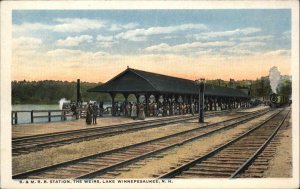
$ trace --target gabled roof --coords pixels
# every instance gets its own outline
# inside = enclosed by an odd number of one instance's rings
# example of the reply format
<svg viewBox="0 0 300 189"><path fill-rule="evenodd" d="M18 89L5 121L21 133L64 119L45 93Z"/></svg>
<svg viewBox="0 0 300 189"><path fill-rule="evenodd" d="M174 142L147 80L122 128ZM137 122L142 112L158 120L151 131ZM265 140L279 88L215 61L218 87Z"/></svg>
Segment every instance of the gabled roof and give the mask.
<svg viewBox="0 0 300 189"><path fill-rule="evenodd" d="M130 68L127 69L113 78L107 82L101 85L94 88L88 90L88 92L115 92L129 92L133 93L146 92L160 93L179 94L198 94L199 88L194 81L165 75L138 70ZM235 89L224 87L212 85L205 85L205 95L210 96L216 96L239 97L249 97L239 89Z"/></svg>

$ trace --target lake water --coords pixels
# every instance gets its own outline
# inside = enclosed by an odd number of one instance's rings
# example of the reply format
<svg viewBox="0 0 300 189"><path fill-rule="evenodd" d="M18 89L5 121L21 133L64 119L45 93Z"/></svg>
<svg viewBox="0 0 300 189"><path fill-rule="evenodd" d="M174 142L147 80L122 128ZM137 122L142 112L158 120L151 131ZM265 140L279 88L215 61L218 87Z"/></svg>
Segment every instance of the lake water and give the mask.
<svg viewBox="0 0 300 189"><path fill-rule="evenodd" d="M12 111L23 111L42 110L60 110L60 108L59 104L55 105L43 105L27 104L23 104L21 105L12 105ZM22 112L18 113L18 124L31 123L31 113L29 112ZM35 118L34 121L34 123L39 123L48 122L48 118ZM34 113L34 116L47 116L48 114L48 112L43 112L39 113ZM59 117L53 117L52 116L51 121L61 121L61 118ZM50 114L53 115L61 115L61 112L54 112ZM70 117L67 117L67 120L71 120L75 118Z"/></svg>

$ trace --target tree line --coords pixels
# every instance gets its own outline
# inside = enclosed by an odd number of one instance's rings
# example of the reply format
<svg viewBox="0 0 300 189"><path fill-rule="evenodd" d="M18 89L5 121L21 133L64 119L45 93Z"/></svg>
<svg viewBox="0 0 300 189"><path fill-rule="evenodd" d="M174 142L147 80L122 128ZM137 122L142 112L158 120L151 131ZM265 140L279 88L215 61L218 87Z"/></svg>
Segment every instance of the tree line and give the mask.
<svg viewBox="0 0 300 189"><path fill-rule="evenodd" d="M47 80L39 81L29 81L23 80L25 81L12 81L12 104L57 104L61 98L65 98L72 101L76 101L77 96L77 82L73 81L74 82L62 81ZM80 86L81 90L81 97L83 101L94 100L101 101L99 100L109 101L110 99L109 95L97 93L87 92L88 89L95 87L102 83L95 83L81 82Z"/></svg>
<svg viewBox="0 0 300 189"><path fill-rule="evenodd" d="M225 81L220 79L212 80L208 80L207 83L220 86L230 87L240 89L245 89L249 90L250 95L254 97L258 97L264 100L265 100L269 99L269 95L273 93L270 85L269 77L265 75L265 77L258 78L255 80L241 80L235 81L231 79L229 80L231 81ZM277 87L277 94L286 96L291 97L292 91L292 84L291 77L289 76L281 76L281 79Z"/></svg>
<svg viewBox="0 0 300 189"><path fill-rule="evenodd" d="M47 80L39 81L12 81L12 104L57 104L60 99L65 98L72 101L76 101L77 82ZM230 81L225 81L220 79L214 80L208 80L207 83L210 84L235 88L242 89L246 89L250 90L250 95L255 97L259 97L263 99L267 100L272 92L269 81L268 77L262 77L255 80L243 80L235 81L231 79ZM95 87L103 83L97 83L81 82L80 86L81 88L81 96L83 101L95 100L98 101L111 101L110 95L102 93L97 93L87 92L88 89ZM278 86L277 93L283 95L290 97L292 92L292 83L289 77L282 77L281 81ZM116 99L117 101L123 99L123 97L117 94Z"/></svg>

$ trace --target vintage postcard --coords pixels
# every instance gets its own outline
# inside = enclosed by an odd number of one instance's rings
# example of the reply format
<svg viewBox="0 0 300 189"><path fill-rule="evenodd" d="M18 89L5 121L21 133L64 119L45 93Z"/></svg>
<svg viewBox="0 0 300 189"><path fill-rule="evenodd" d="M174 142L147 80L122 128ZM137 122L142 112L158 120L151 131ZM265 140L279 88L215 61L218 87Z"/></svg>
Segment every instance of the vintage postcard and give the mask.
<svg viewBox="0 0 300 189"><path fill-rule="evenodd" d="M299 0L283 1L72 1L1 1L1 188L299 188Z"/></svg>

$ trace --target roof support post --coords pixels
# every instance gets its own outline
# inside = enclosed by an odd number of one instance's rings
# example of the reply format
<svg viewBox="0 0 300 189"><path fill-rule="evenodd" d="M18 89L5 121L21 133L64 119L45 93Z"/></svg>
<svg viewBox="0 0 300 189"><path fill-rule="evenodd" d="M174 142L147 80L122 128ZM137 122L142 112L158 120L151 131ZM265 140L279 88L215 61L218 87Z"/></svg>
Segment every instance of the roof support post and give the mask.
<svg viewBox="0 0 300 189"><path fill-rule="evenodd" d="M233 104L235 110L236 108L236 99L237 98L233 97Z"/></svg>
<svg viewBox="0 0 300 189"><path fill-rule="evenodd" d="M204 103L205 104L204 107L205 105L204 109L203 107L204 111L208 111L208 97L206 95L204 98Z"/></svg>
<svg viewBox="0 0 300 189"><path fill-rule="evenodd" d="M240 97L239 99L239 108L243 107L242 106L242 101Z"/></svg>
<svg viewBox="0 0 300 189"><path fill-rule="evenodd" d="M218 97L216 98L217 106L217 111L221 110L221 106L220 99L222 98Z"/></svg>
<svg viewBox="0 0 300 189"><path fill-rule="evenodd" d="M220 99L221 105L220 103L221 107L221 110L224 110L225 108L225 101L224 97L221 97Z"/></svg>
<svg viewBox="0 0 300 189"><path fill-rule="evenodd" d="M139 94L134 94L137 100L137 104L141 102L139 100L141 95Z"/></svg>
<svg viewBox="0 0 300 189"><path fill-rule="evenodd" d="M159 94L155 94L154 96L155 98L155 102L158 103L160 95Z"/></svg>
<svg viewBox="0 0 300 189"><path fill-rule="evenodd" d="M237 107L237 100L234 96L234 109L238 108Z"/></svg>
<svg viewBox="0 0 300 189"><path fill-rule="evenodd" d="M128 115L128 112L127 107L126 109L128 103L128 99L129 93L123 93L124 99L125 97L124 107L125 117L129 116Z"/></svg>
<svg viewBox="0 0 300 189"><path fill-rule="evenodd" d="M173 96L175 105L175 109L178 102L178 95L174 94Z"/></svg>
<svg viewBox="0 0 300 189"><path fill-rule="evenodd" d="M209 107L209 111L213 111L213 100L211 96L210 98L208 98Z"/></svg>
<svg viewBox="0 0 300 189"><path fill-rule="evenodd" d="M165 94L163 96L163 116L167 116L167 106L168 96L169 95Z"/></svg>
<svg viewBox="0 0 300 189"><path fill-rule="evenodd" d="M195 113L200 113L198 112L199 110L199 104L197 96L193 96L195 107Z"/></svg>
<svg viewBox="0 0 300 189"><path fill-rule="evenodd" d="M149 107L149 102L150 94L147 94L146 92L145 97L145 113L146 117L149 117L150 116Z"/></svg>
<svg viewBox="0 0 300 189"><path fill-rule="evenodd" d="M236 98L234 96L233 100L234 98L234 109L238 108L237 107Z"/></svg>
<svg viewBox="0 0 300 189"><path fill-rule="evenodd" d="M225 110L229 109L229 101L228 97L225 97Z"/></svg>
<svg viewBox="0 0 300 189"><path fill-rule="evenodd" d="M187 101L187 96L185 95L183 95L183 103L186 103Z"/></svg>
<svg viewBox="0 0 300 189"><path fill-rule="evenodd" d="M214 107L214 111L217 111L217 97L214 97L213 100Z"/></svg>
<svg viewBox="0 0 300 189"><path fill-rule="evenodd" d="M154 116L158 116L158 111L160 106L159 101L160 94L156 94L154 95L155 99L156 106L153 107L154 111L152 112L154 112Z"/></svg>
<svg viewBox="0 0 300 189"><path fill-rule="evenodd" d="M115 116L115 98L116 94L114 93L109 93L111 97L112 101L112 105L111 110L112 116Z"/></svg>

